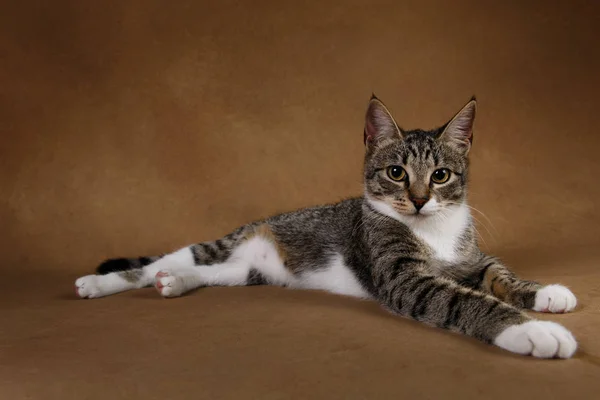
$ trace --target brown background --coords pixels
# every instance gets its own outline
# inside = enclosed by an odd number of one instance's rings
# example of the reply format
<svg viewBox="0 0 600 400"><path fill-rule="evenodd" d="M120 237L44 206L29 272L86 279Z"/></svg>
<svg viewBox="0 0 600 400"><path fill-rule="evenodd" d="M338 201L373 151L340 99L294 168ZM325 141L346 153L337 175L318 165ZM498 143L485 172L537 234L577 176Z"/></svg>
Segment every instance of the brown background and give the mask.
<svg viewBox="0 0 600 400"><path fill-rule="evenodd" d="M600 7L593 1L434 2L378 1L130 1L3 1L0 14L0 202L2 281L0 340L0 388L5 398L307 398L475 397L494 398L534 396L589 398L600 389L600 345L596 340L600 319L600 219L596 202L600 196L599 137ZM472 165L471 204L486 215L475 214L487 249L504 258L524 277L570 285L581 303L575 314L543 317L566 324L580 341L580 350L574 360L556 362L519 357L461 337L390 316L373 304L326 294L264 287L206 289L177 300L163 301L151 288L94 301L76 301L72 287L75 277L89 273L100 260L112 256L154 254L223 235L240 224L278 212L361 194L362 117L372 90L387 103L402 126L427 128L442 124L475 93L479 101Z"/></svg>

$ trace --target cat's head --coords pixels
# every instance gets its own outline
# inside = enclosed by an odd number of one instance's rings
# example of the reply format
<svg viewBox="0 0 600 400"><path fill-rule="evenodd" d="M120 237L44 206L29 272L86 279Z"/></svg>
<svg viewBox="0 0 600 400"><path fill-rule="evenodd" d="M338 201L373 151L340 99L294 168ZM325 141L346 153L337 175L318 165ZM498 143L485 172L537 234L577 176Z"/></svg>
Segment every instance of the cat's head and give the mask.
<svg viewBox="0 0 600 400"><path fill-rule="evenodd" d="M366 150L364 168L365 194L370 203L383 213L401 220L416 221L428 219L432 216L443 216L463 203L466 195L468 168L468 153L472 144L474 119L476 112L476 101L473 97L451 120L441 127L433 130L404 130L400 128L383 103L373 95L370 101L366 116L364 135Z"/></svg>

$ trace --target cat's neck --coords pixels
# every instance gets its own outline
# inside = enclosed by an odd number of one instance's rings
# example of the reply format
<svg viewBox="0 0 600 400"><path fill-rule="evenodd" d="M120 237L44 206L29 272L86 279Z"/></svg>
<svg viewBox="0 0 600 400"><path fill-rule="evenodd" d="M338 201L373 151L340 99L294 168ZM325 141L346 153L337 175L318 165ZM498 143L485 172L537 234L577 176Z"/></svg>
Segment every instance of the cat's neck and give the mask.
<svg viewBox="0 0 600 400"><path fill-rule="evenodd" d="M462 257L459 251L460 243L464 235L471 224L471 219L470 210L466 202L454 205L435 215L425 217L421 216L403 215L394 210L391 206L382 201L374 199L365 193L365 199L374 210L379 213L385 215L406 225L411 231L416 236L428 245L431 249L435 258L441 261L450 262L454 262L459 261Z"/></svg>

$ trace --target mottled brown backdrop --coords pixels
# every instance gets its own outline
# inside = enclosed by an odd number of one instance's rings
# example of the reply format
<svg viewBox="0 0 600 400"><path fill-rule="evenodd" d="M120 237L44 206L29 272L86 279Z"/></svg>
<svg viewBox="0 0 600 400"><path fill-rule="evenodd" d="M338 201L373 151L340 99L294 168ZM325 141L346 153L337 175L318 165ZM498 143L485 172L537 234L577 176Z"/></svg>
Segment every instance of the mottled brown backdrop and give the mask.
<svg viewBox="0 0 600 400"><path fill-rule="evenodd" d="M138 398L383 398L520 397L529 394L556 396L597 393L600 368L600 282L599 175L600 6L594 1L307 1L72 1L0 1L0 203L2 284L0 338L0 384L7 398ZM542 362L515 356L470 340L390 316L373 304L324 294L269 288L206 289L180 299L164 302L150 289L92 301L75 300L72 282L108 256L154 254L223 235L244 222L292 209L361 194L362 126L366 104L373 91L386 102L401 126L429 128L444 123L475 93L479 101L472 161L471 204L475 208L484 247L507 260L522 276L570 285L580 299L580 309L572 315L543 317L564 323L580 341L581 349L574 361Z"/></svg>

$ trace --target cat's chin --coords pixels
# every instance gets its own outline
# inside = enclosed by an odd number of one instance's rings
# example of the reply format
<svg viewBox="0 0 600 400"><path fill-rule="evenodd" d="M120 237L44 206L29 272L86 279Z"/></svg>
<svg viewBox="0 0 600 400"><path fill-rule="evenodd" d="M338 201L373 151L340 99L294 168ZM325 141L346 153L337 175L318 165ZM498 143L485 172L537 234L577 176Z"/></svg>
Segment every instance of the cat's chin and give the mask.
<svg viewBox="0 0 600 400"><path fill-rule="evenodd" d="M425 220L432 217L436 215L438 213L430 213L412 212L414 213L406 214L402 214L403 216L407 218L411 218L417 221Z"/></svg>
<svg viewBox="0 0 600 400"><path fill-rule="evenodd" d="M426 221L430 219L435 219L440 216L445 215L451 210L442 208L439 208L434 210L428 210L424 212L422 210L418 212L406 213L400 213L404 218L416 222L422 222Z"/></svg>

